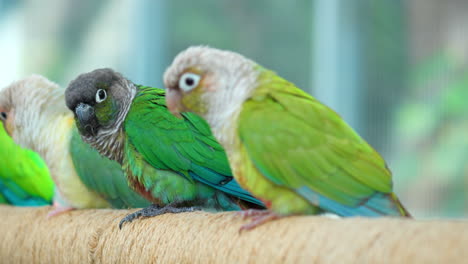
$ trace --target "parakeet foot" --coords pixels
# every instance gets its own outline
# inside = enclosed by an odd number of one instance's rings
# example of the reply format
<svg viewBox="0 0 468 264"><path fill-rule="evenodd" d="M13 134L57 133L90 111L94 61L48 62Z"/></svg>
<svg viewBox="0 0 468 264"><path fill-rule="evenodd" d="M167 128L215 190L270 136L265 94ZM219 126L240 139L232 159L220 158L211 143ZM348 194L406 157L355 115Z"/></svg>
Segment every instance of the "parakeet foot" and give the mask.
<svg viewBox="0 0 468 264"><path fill-rule="evenodd" d="M261 211L257 213L256 213L252 219L250 223L244 225L240 228L239 232L241 232L245 230L250 230L266 222L281 218L283 217L271 211L263 210L264 211L257 210L255 211Z"/></svg>
<svg viewBox="0 0 468 264"><path fill-rule="evenodd" d="M50 218L57 215L70 211L75 209L75 208L67 206L60 205L59 203L54 202L53 205L53 210L51 211L47 214L47 218Z"/></svg>
<svg viewBox="0 0 468 264"><path fill-rule="evenodd" d="M119 229L121 229L124 223L129 222L131 222L136 219L140 217L152 217L168 213L173 213L192 212L198 210L200 210L200 208L194 207L175 207L175 206L174 202L173 204L169 204L163 207L153 204L147 207L135 212L128 215L121 220L119 224Z"/></svg>

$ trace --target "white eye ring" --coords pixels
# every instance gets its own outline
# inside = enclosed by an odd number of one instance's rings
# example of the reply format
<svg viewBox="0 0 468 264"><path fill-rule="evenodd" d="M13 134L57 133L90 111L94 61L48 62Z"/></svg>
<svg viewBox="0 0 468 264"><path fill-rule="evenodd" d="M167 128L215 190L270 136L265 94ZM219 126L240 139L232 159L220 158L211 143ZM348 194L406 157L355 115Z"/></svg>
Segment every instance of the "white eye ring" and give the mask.
<svg viewBox="0 0 468 264"><path fill-rule="evenodd" d="M97 103L100 103L107 99L107 94L105 90L101 89L97 90L95 99Z"/></svg>
<svg viewBox="0 0 468 264"><path fill-rule="evenodd" d="M179 80L179 88L186 92L187 92L193 89L198 86L199 82L201 77L198 75L193 73L187 72L182 75Z"/></svg>

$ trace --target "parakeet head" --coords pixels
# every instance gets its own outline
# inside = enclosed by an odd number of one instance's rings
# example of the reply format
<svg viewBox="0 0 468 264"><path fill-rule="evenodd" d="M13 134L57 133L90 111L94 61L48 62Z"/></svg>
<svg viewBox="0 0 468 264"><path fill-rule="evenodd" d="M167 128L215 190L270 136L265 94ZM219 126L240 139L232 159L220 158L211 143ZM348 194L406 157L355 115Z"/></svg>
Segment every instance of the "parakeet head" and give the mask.
<svg viewBox="0 0 468 264"><path fill-rule="evenodd" d="M191 47L177 55L172 64L169 66L164 75L164 82L167 89L166 99L169 110L177 116L182 111L192 111L204 117L212 127L220 124L240 109L242 104L250 94L255 85L258 75L257 67L256 63L236 53L202 46Z"/></svg>
<svg viewBox="0 0 468 264"><path fill-rule="evenodd" d="M0 90L0 119L10 136L19 144L25 147L39 151L38 141L39 135L44 128L50 121L48 118L50 117L49 113L69 113L63 102L63 94L58 85L39 75L33 75L16 82ZM63 107L48 107L59 101Z"/></svg>
<svg viewBox="0 0 468 264"><path fill-rule="evenodd" d="M75 80L71 81L65 92L65 98L67 107L74 112L77 126L84 140L100 150L106 149L103 144L110 144L114 141L109 141L110 137L114 137L116 133L120 128L130 107L132 101L136 93L136 89L135 85L113 70L108 68L103 68L79 75Z"/></svg>
<svg viewBox="0 0 468 264"><path fill-rule="evenodd" d="M135 93L135 88L133 84L118 73L108 68L94 70L94 71L79 75L75 80L71 81L65 93L65 98L67 107L74 112L78 127L82 135L86 137L94 137L106 130L113 129L120 126L127 112Z"/></svg>

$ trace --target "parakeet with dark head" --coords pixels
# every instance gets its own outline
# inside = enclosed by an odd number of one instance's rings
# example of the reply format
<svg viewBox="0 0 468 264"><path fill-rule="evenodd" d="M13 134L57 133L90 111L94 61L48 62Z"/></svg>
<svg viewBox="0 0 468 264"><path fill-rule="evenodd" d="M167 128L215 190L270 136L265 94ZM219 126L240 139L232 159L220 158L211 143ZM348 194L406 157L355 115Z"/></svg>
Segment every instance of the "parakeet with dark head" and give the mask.
<svg viewBox="0 0 468 264"><path fill-rule="evenodd" d="M54 191L54 184L50 176L47 166L38 154L30 150L22 148L13 141L4 128L4 123L7 119L7 114L0 108L0 200L0 204L7 204L19 206L40 206L52 204L52 200Z"/></svg>
<svg viewBox="0 0 468 264"><path fill-rule="evenodd" d="M206 122L198 116L190 113L183 113L181 119L175 117L167 110L164 97L164 90L155 88L136 85L111 69L98 69L79 76L70 83L66 91L66 104L75 114L76 122L83 139L105 156L120 163L125 172L130 186L153 203L154 205L127 217L124 221L130 220L141 215L150 216L168 212L178 212L191 210L195 207L211 210L236 210L256 204L262 207L262 203L239 186L232 176L225 152L212 135Z"/></svg>
<svg viewBox="0 0 468 264"><path fill-rule="evenodd" d="M284 216L296 214L313 214L323 211L331 212L340 216L410 216L393 192L391 174L382 157L364 140L335 112L275 73L236 53L205 47L192 47L179 54L164 74L165 85L168 89L166 97L169 109L178 116L181 111L192 111L206 119L215 136L226 150L235 178L255 196L265 202L270 212L257 212L261 215L250 224L243 227L248 229L269 220Z"/></svg>
<svg viewBox="0 0 468 264"><path fill-rule="evenodd" d="M64 90L54 83L39 75L34 75L14 83L0 91L0 108L7 130L18 145L36 151L44 160L57 187L54 199L55 210L49 214L54 215L75 208L97 208L110 207L119 208L140 207L148 205L147 201L129 188L120 166L115 162L103 157L82 140L74 124L73 113L66 108L64 101Z"/></svg>

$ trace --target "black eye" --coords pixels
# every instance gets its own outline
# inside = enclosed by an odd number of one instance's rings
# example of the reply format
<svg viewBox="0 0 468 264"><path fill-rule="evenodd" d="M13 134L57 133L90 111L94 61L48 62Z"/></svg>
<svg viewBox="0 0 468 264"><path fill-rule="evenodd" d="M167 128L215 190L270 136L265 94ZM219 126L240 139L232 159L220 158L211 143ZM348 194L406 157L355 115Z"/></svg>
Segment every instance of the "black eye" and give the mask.
<svg viewBox="0 0 468 264"><path fill-rule="evenodd" d="M193 89L197 86L199 82L201 77L199 75L189 72L187 72L182 75L179 80L179 86L183 91L187 92Z"/></svg>
<svg viewBox="0 0 468 264"><path fill-rule="evenodd" d="M107 98L107 94L105 90L101 89L99 89L96 93L96 97L95 99L97 103L101 103L102 102Z"/></svg>
<svg viewBox="0 0 468 264"><path fill-rule="evenodd" d="M6 112L0 112L0 119L4 121L8 118L6 117L8 117Z"/></svg>
<svg viewBox="0 0 468 264"><path fill-rule="evenodd" d="M191 86L193 85L195 81L194 80L193 78L189 77L188 76L185 80L186 85Z"/></svg>

